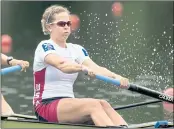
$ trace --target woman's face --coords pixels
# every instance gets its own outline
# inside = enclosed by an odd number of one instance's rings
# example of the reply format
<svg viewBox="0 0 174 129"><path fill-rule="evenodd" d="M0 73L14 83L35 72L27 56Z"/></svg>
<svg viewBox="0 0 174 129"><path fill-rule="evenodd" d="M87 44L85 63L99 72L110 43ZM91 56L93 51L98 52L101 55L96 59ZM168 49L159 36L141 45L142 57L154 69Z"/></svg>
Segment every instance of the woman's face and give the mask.
<svg viewBox="0 0 174 129"><path fill-rule="evenodd" d="M54 36L60 40L64 40L63 41L67 39L70 34L70 25L71 27L70 17L68 13L66 12L62 12L58 14L55 14L54 16L54 20L51 25L50 27L51 31L51 35Z"/></svg>

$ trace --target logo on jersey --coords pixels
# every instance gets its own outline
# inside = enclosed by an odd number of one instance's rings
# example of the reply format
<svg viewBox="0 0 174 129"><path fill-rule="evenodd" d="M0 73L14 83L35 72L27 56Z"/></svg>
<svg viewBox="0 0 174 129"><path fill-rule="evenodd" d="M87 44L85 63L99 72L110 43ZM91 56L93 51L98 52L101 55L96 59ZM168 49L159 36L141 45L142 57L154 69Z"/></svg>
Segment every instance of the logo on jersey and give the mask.
<svg viewBox="0 0 174 129"><path fill-rule="evenodd" d="M50 50L55 50L54 46L52 44L48 43L44 43L42 46L42 47L44 50L46 52Z"/></svg>
<svg viewBox="0 0 174 129"><path fill-rule="evenodd" d="M82 50L85 56L88 56L88 53L83 47Z"/></svg>

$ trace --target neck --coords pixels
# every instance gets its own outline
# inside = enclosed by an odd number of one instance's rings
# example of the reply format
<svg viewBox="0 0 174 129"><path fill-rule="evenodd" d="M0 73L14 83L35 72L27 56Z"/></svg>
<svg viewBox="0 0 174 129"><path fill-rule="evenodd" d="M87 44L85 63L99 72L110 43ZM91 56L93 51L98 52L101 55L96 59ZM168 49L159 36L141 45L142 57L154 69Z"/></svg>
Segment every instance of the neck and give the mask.
<svg viewBox="0 0 174 129"><path fill-rule="evenodd" d="M52 36L50 36L50 39L54 41L53 42L60 46L61 47L66 48L66 40L61 40Z"/></svg>

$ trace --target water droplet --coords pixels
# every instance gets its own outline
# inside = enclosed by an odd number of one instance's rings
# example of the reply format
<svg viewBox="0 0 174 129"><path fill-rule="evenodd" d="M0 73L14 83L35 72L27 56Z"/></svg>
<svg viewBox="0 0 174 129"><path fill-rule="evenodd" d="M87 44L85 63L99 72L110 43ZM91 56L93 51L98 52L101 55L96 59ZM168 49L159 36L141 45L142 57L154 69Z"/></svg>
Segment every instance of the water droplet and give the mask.
<svg viewBox="0 0 174 129"><path fill-rule="evenodd" d="M116 43L119 39L120 38L116 38Z"/></svg>

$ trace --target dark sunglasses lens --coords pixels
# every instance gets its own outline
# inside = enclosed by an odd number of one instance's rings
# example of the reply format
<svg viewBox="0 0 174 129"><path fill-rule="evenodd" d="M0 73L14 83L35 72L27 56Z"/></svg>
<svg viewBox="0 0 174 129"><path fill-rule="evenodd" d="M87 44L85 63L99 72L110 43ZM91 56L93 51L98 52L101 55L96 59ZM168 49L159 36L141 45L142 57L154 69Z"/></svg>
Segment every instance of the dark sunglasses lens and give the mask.
<svg viewBox="0 0 174 129"><path fill-rule="evenodd" d="M59 26L64 27L66 24L66 22L61 21L56 24Z"/></svg>
<svg viewBox="0 0 174 129"><path fill-rule="evenodd" d="M57 23L58 26L63 27L67 24L67 26L71 26L71 21L66 22L62 21L61 21Z"/></svg>
<svg viewBox="0 0 174 129"><path fill-rule="evenodd" d="M68 21L67 24L69 26L71 26L71 21Z"/></svg>

